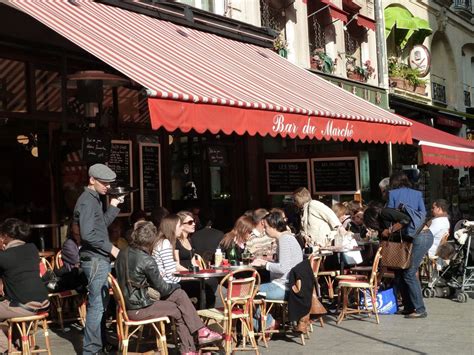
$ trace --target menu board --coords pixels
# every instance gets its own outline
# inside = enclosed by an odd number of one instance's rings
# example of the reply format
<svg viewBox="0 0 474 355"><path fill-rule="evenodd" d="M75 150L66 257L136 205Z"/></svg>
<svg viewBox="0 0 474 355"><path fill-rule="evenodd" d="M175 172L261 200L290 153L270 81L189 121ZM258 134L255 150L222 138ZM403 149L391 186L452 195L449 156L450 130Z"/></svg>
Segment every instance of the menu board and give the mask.
<svg viewBox="0 0 474 355"><path fill-rule="evenodd" d="M111 147L111 143L110 136L93 133L87 133L82 139L82 144L83 160L91 164L98 163L104 163L108 161Z"/></svg>
<svg viewBox="0 0 474 355"><path fill-rule="evenodd" d="M310 176L309 159L266 159L267 183L267 190L269 195L277 195L292 194L298 187L307 187L311 192L310 183Z"/></svg>
<svg viewBox="0 0 474 355"><path fill-rule="evenodd" d="M360 188L359 178L358 159L357 157L335 157L331 158L317 158L311 159L313 176L313 194L354 194L358 192Z"/></svg>
<svg viewBox="0 0 474 355"><path fill-rule="evenodd" d="M132 168L133 164L132 157L132 142L129 140L111 140L111 147L109 159L107 164L117 175L115 185L124 187L133 185L133 172ZM129 216L133 211L133 192L125 196L125 201L118 206L121 210L119 216Z"/></svg>
<svg viewBox="0 0 474 355"><path fill-rule="evenodd" d="M141 209L146 212L150 212L155 208L162 205L161 186L161 165L160 144L156 143L139 143L140 178L141 204Z"/></svg>

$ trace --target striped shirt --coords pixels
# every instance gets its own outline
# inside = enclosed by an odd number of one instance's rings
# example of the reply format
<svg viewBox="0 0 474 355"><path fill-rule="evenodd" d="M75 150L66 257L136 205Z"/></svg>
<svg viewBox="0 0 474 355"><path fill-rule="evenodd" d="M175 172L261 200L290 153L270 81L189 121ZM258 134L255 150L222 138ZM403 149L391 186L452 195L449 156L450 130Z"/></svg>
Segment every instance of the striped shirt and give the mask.
<svg viewBox="0 0 474 355"><path fill-rule="evenodd" d="M152 256L155 261L156 262L161 275L165 282L172 284L179 283L181 279L179 277L173 276L177 269L177 264L173 256L173 249L171 244L169 240L165 239L161 243L157 243L152 253Z"/></svg>
<svg viewBox="0 0 474 355"><path fill-rule="evenodd" d="M303 260L303 255L302 250L294 235L288 232L284 232L278 240L278 263L270 262L266 264L266 268L270 273L270 277L273 283L285 289L288 281L289 273L291 269Z"/></svg>
<svg viewBox="0 0 474 355"><path fill-rule="evenodd" d="M258 230L254 229L250 234L249 238L246 243L247 250L256 257L261 257L264 253L270 256L277 252L277 244L275 239L268 237L265 233L261 234Z"/></svg>

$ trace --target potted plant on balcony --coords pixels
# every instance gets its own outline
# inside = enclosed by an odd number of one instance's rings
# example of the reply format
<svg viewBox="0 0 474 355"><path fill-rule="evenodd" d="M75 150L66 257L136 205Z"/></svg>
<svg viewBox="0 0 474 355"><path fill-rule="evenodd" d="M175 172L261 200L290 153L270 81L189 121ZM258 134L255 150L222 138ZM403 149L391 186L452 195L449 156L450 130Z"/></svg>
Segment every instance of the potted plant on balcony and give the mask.
<svg viewBox="0 0 474 355"><path fill-rule="evenodd" d="M273 46L274 51L278 53L281 56L285 58L287 58L288 52L288 46L287 42L284 38L281 32L280 34L275 40Z"/></svg>
<svg viewBox="0 0 474 355"><path fill-rule="evenodd" d="M398 58L392 57L388 59L389 65L389 71L390 87L401 89L406 91L410 91L420 95L426 95L426 80L420 79L418 69L411 68L407 65L403 63L399 62Z"/></svg>
<svg viewBox="0 0 474 355"><path fill-rule="evenodd" d="M370 60L365 61L362 66L356 65L356 59L351 56L346 56L346 72L349 79L365 82L374 75L375 69L371 64Z"/></svg>
<svg viewBox="0 0 474 355"><path fill-rule="evenodd" d="M311 68L314 69L321 71L325 73L330 74L334 72L337 64L337 59L333 59L321 48L317 48L319 49L315 49L311 58Z"/></svg>

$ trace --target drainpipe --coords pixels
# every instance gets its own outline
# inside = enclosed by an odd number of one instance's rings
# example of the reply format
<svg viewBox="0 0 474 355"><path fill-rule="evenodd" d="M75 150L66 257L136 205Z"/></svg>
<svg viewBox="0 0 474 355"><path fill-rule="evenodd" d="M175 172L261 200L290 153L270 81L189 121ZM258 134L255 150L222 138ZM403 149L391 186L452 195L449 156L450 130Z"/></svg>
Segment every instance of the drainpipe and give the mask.
<svg viewBox="0 0 474 355"><path fill-rule="evenodd" d="M385 39L384 18L383 8L382 4L382 0L374 0L374 10L376 25L376 40L377 62L378 86L385 89L388 89L388 67L386 45Z"/></svg>

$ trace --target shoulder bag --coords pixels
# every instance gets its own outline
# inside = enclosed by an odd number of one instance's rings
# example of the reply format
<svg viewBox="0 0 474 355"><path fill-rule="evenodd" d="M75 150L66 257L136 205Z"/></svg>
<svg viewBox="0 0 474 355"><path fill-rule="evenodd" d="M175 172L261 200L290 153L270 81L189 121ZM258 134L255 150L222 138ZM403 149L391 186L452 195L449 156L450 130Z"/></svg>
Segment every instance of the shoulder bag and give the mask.
<svg viewBox="0 0 474 355"><path fill-rule="evenodd" d="M380 244L382 257L381 262L383 266L395 269L408 269L411 263L412 243L403 240L401 236L401 229L404 227L399 223L397 223L392 226L391 230L391 234L387 240L381 240ZM397 235L397 240L393 239L393 232L400 232L398 237ZM399 237L400 241L397 241Z"/></svg>

